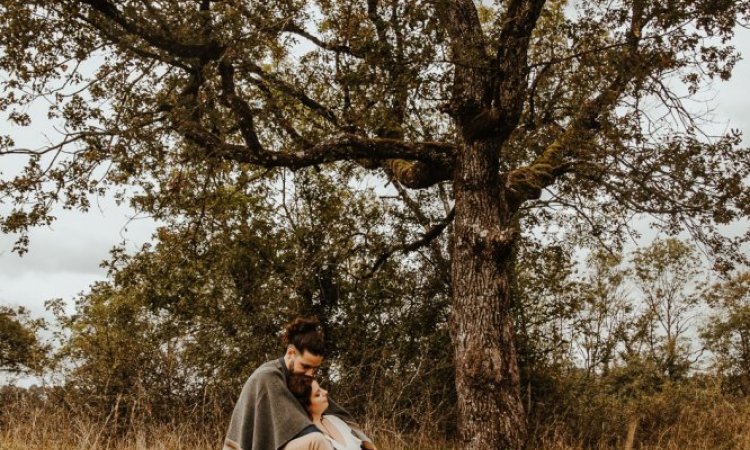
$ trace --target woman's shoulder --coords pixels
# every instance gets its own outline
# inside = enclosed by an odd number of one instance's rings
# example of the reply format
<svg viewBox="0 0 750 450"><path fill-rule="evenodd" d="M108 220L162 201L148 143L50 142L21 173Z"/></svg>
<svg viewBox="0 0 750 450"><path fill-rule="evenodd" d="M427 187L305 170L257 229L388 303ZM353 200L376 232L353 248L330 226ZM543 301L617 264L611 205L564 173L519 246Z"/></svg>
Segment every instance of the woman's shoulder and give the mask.
<svg viewBox="0 0 750 450"><path fill-rule="evenodd" d="M359 449L362 441L356 437L351 428L345 421L338 417L332 414L326 414L322 417L327 420L335 426L341 433L346 441L346 445L345 449L354 448Z"/></svg>
<svg viewBox="0 0 750 450"><path fill-rule="evenodd" d="M328 420L333 423L340 427L343 427L350 428L348 424L343 420L337 416L333 414L324 414L323 417L324 419Z"/></svg>

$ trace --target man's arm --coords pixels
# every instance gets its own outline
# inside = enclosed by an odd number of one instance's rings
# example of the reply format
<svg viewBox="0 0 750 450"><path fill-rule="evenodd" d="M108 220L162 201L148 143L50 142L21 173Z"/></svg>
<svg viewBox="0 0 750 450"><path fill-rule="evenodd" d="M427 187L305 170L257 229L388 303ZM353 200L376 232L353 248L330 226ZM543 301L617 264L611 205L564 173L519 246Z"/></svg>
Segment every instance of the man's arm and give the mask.
<svg viewBox="0 0 750 450"><path fill-rule="evenodd" d="M280 449L290 441L306 434L318 431L312 424L305 410L288 389L283 372L275 368L270 368L258 374L259 390L263 392L263 407L259 403L258 413L262 415L254 425L261 430L265 438L269 439L271 445L262 448Z"/></svg>
<svg viewBox="0 0 750 450"><path fill-rule="evenodd" d="M308 434L318 432L322 432L315 425L311 424L304 429L298 434L294 437L295 439L304 436Z"/></svg>

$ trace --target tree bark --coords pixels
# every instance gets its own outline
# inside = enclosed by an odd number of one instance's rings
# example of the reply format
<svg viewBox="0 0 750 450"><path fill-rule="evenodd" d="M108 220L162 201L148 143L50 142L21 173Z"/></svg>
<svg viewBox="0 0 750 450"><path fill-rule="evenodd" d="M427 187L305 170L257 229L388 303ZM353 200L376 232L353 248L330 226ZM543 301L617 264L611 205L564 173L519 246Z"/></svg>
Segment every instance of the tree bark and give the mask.
<svg viewBox="0 0 750 450"><path fill-rule="evenodd" d="M453 286L453 306L451 326L455 357L460 440L463 448L468 450L521 449L526 437L526 417L520 394L520 381L511 316L511 302L509 281L512 243L516 235L511 218L512 214L500 184L496 140L483 140L461 145L454 174L455 218L452 270Z"/></svg>

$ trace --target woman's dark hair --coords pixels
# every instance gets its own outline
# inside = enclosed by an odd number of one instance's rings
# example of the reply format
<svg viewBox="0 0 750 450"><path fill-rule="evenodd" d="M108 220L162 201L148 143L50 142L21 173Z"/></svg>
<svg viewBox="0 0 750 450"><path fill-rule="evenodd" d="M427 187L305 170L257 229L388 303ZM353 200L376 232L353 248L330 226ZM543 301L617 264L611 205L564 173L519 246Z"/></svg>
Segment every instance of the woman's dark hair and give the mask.
<svg viewBox="0 0 750 450"><path fill-rule="evenodd" d="M323 332L319 321L315 318L306 318L298 317L284 327L283 341L286 346L293 345L301 353L307 351L318 356L325 356L325 341Z"/></svg>
<svg viewBox="0 0 750 450"><path fill-rule="evenodd" d="M307 411L311 403L312 383L314 378L303 375L289 375L287 382L287 386L291 392L304 408Z"/></svg>

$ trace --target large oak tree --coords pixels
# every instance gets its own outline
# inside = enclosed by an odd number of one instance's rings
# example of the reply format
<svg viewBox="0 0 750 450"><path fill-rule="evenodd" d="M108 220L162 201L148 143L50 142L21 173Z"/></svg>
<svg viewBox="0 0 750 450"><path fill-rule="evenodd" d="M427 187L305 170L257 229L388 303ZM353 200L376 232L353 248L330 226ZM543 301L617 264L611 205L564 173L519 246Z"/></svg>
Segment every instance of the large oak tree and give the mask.
<svg viewBox="0 0 750 450"><path fill-rule="evenodd" d="M545 225L569 210L582 217L592 238L621 233L632 214L647 213L672 232L684 226L714 254L737 259L743 237L733 241L721 237L716 228L749 214L750 199L745 181L750 173L750 154L738 148L737 133L711 138L700 133L699 119L685 102L713 77L727 78L737 57L729 44L736 23L749 15L749 2L728 0L582 0L571 4L550 0L510 0L478 3L468 0L317 0L224 1L132 0L4 0L0 6L1 109L18 125L30 125L27 104L44 101L51 119L61 124L62 139L40 149L17 148L7 135L0 144L2 154L28 154L28 165L21 175L0 182L0 191L15 207L0 220L3 231L22 232L18 248L23 251L28 227L51 222L55 204L86 209L90 196L115 186L136 185L153 208L168 204L185 180L181 165L199 162L223 164L245 178L248 167L301 169L326 164L344 168L354 164L390 179L400 188L430 190L432 186L450 187L454 210L416 242L396 246L404 252L425 245L452 222L452 338L455 356L461 446L467 449L520 448L527 433L511 319L510 270L521 226Z"/></svg>

